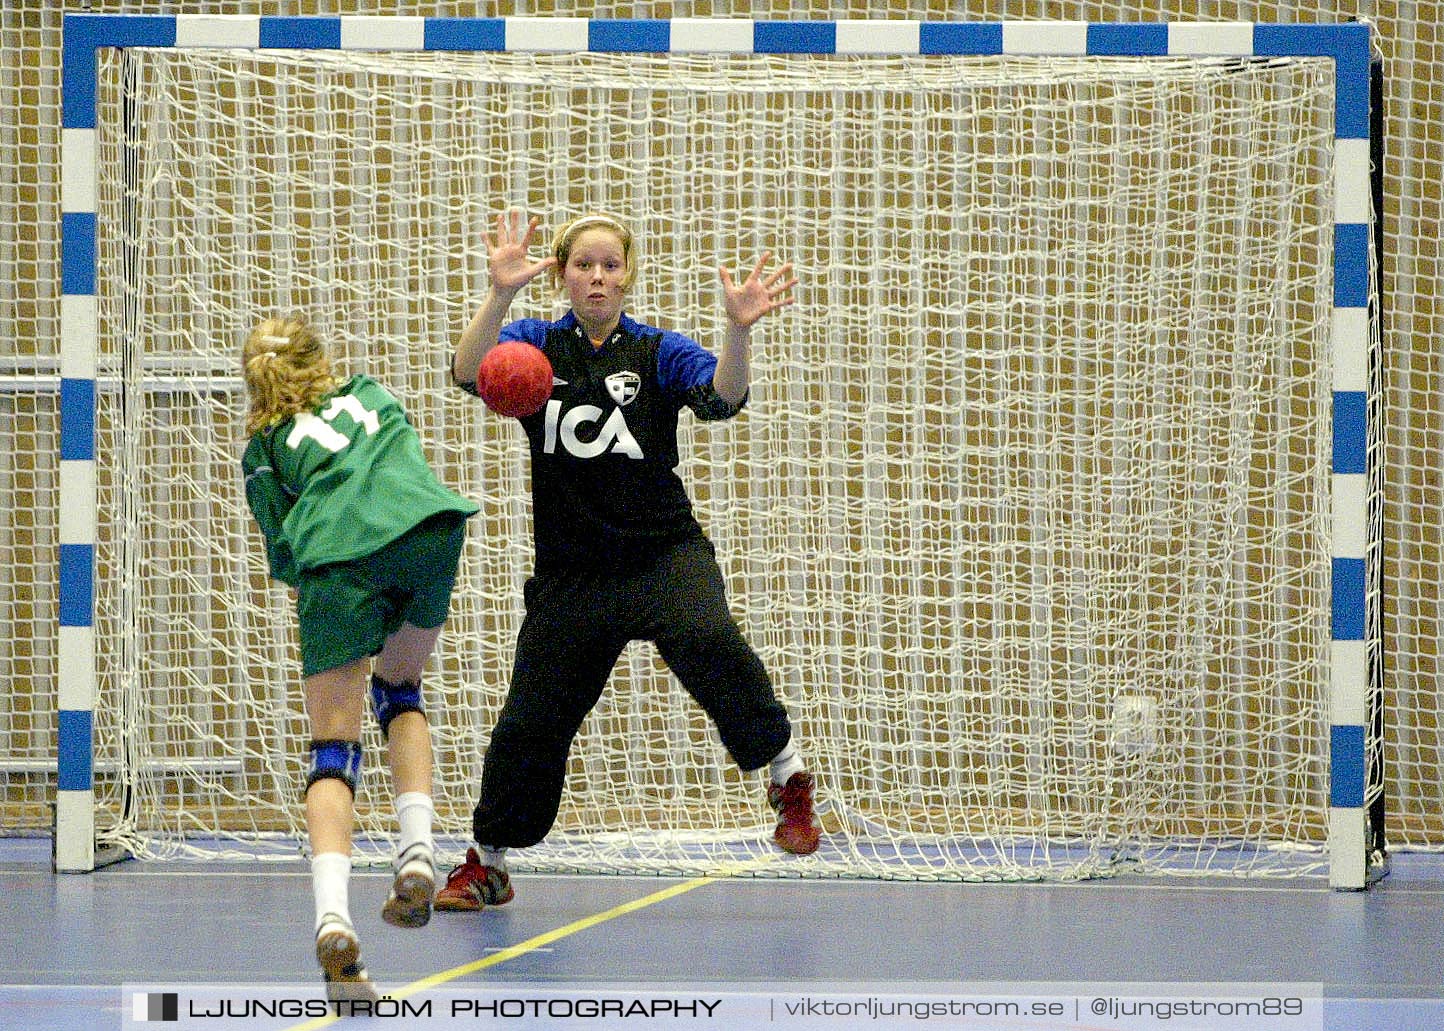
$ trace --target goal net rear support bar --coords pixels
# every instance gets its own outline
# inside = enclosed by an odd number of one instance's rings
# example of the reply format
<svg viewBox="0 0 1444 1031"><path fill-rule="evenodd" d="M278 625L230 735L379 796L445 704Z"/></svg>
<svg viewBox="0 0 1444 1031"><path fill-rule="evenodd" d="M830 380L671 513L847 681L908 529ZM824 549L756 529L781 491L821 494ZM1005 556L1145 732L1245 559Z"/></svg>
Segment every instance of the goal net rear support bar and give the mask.
<svg viewBox="0 0 1444 1031"><path fill-rule="evenodd" d="M1331 625L1327 845L1330 883L1338 889L1362 888L1368 879L1371 720L1369 702L1373 592L1370 504L1372 490L1369 361L1377 330L1371 323L1373 214L1370 160L1370 29L1366 24L1274 25L1231 23L1123 24L1050 23L802 22L690 19L633 21L530 18L478 19L391 17L125 16L68 14L64 21L59 540L59 700L55 861L60 871L88 871L96 865L94 726L98 676L94 631L98 507L96 462L97 336L97 54L102 48L245 48L287 50L799 54L1245 58L1327 57L1334 62L1333 236Z"/></svg>

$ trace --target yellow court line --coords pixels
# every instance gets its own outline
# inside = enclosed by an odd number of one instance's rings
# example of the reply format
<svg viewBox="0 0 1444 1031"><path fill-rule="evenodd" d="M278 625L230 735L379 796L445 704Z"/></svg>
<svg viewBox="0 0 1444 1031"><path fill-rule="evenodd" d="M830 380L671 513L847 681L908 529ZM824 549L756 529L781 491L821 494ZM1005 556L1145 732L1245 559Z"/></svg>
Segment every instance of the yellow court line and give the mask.
<svg viewBox="0 0 1444 1031"><path fill-rule="evenodd" d="M581 919L503 949L484 958L419 979L395 991L385 992L383 997L400 1000L484 969L495 966L610 920L687 893L705 884L758 867L768 860L758 859L731 865ZM342 1018L338 1012L291 1027L286 1031L311 1031L331 1025Z"/></svg>

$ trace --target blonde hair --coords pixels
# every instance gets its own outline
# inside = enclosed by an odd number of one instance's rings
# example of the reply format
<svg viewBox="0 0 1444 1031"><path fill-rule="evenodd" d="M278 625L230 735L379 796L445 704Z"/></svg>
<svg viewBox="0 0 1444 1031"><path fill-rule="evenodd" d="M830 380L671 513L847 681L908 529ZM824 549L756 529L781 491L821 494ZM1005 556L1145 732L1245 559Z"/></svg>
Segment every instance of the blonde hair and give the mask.
<svg viewBox="0 0 1444 1031"><path fill-rule="evenodd" d="M300 317L295 315L264 320L251 332L243 347L243 373L248 396L246 431L248 436L276 425L301 412L310 410L337 387L326 346L319 333Z"/></svg>
<svg viewBox="0 0 1444 1031"><path fill-rule="evenodd" d="M629 288L636 278L638 269L632 233L619 219L604 213L594 213L580 216L566 223L557 232L552 243L552 254L557 260L550 272L553 287L560 293L563 289L564 271L575 241L582 232L593 229L603 229L615 234L622 246L626 266L626 270L622 285L624 289Z"/></svg>

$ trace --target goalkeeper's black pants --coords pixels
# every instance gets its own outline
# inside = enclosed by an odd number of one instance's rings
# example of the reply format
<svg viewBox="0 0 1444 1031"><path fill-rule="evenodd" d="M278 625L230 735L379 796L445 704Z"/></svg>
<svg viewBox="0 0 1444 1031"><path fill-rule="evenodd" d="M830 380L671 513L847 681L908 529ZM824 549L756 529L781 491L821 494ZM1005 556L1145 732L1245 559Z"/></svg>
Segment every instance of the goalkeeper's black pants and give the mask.
<svg viewBox="0 0 1444 1031"><path fill-rule="evenodd" d="M623 649L632 640L651 640L672 672L712 720L729 755L744 772L759 769L781 752L791 737L790 721L759 658L742 636L727 606L725 587L710 541L698 536L668 546L643 566L625 573L569 570L534 575L524 586L526 614L517 639L511 686L485 755L480 793L472 824L477 843L492 847L525 847L539 842L550 830L559 808L570 747L585 717L596 704Z"/></svg>

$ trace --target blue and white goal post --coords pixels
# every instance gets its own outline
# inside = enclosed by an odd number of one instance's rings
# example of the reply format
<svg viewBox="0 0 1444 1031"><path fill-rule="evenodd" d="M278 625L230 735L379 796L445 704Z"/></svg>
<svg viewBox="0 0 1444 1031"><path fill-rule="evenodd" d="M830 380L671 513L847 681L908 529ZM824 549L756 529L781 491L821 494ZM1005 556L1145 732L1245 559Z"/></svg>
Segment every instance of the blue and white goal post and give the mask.
<svg viewBox="0 0 1444 1031"><path fill-rule="evenodd" d="M1236 23L1115 24L1039 22L966 23L902 21L773 22L731 19L593 20L572 18L282 17L211 15L65 15L63 44L62 315L60 410L58 738L55 864L58 871L90 871L97 865L93 732L98 680L95 640L97 485L95 458L97 379L97 54L103 48L265 48L299 50L584 52L1179 57L1328 57L1335 64L1332 488L1332 617L1328 848L1331 885L1340 889L1361 889L1369 882L1369 857L1383 830L1369 825L1371 678L1378 650L1366 638L1377 629L1376 546L1371 525L1371 346L1377 346L1371 165L1371 27L1366 23L1287 25Z"/></svg>

